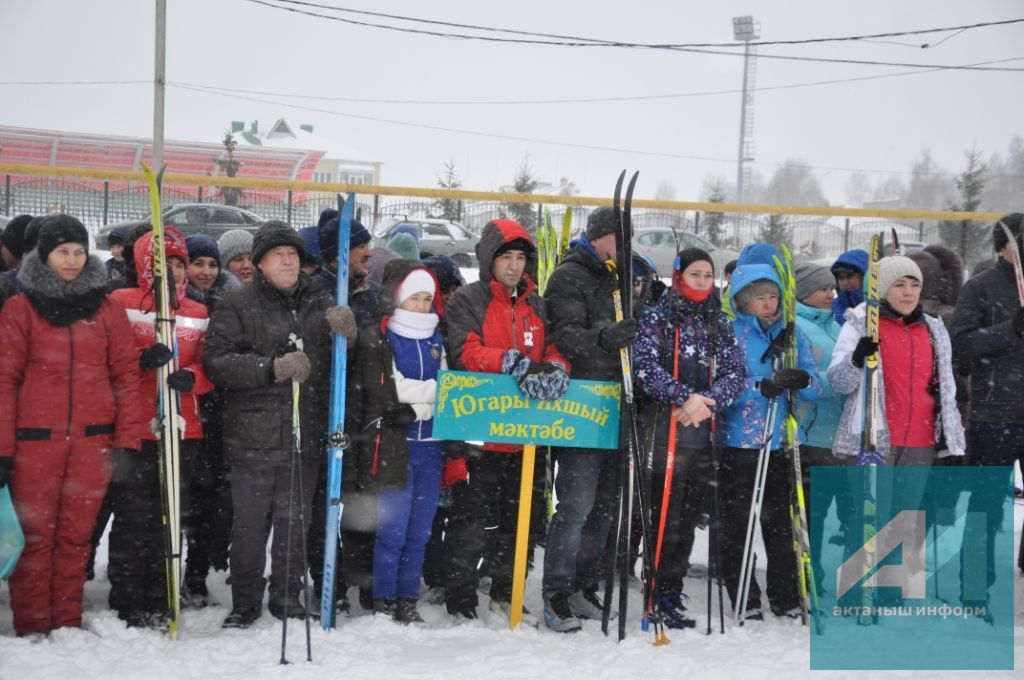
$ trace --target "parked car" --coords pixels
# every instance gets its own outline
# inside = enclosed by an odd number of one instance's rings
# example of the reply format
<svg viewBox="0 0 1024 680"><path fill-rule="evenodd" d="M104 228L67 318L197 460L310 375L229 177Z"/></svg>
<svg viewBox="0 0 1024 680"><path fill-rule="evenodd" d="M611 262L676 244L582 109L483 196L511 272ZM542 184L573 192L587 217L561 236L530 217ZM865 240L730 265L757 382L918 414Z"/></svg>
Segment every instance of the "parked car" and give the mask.
<svg viewBox="0 0 1024 680"><path fill-rule="evenodd" d="M255 231L265 220L260 216L247 210L233 206L211 203L185 203L170 206L165 209L163 215L165 226L173 226L181 231L183 235L204 234L217 240L226 231L239 228ZM144 219L111 224L101 227L96 236L97 247L108 248L107 236L111 230L121 227L132 227L150 222L149 214Z"/></svg>
<svg viewBox="0 0 1024 680"><path fill-rule="evenodd" d="M713 261L716 277L721 277L726 264L739 256L738 252L717 247L709 241L699 236L686 232L662 227L636 228L633 237L634 252L645 255L655 263L659 276L670 277L678 250L692 247L701 248L710 254ZM678 249L675 241L678 236Z"/></svg>
<svg viewBox="0 0 1024 680"><path fill-rule="evenodd" d="M378 231L377 238L382 245L386 244L399 228L404 227L410 228L418 235L420 251L436 255L446 255L452 258L459 267L476 267L476 249L479 239L459 223L442 219L420 218L415 219L393 218L384 227Z"/></svg>

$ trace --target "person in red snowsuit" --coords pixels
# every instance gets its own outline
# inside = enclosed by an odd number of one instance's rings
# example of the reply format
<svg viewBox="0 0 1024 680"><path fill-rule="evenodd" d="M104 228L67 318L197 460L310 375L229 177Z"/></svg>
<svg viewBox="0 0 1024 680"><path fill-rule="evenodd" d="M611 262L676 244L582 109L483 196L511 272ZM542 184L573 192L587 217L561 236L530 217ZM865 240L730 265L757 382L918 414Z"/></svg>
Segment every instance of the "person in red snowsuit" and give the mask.
<svg viewBox="0 0 1024 680"><path fill-rule="evenodd" d="M207 307L186 297L188 256L184 239L178 230L167 227L165 237L168 282L173 288L177 353L156 341L154 320L156 316L152 269L153 262L152 231L136 240L133 251L139 287L115 290L110 296L125 306L134 334L136 356L142 373L139 386L142 423L135 434L143 441L140 452L115 452L110 498L114 517L109 539L108 577L111 585L109 604L130 627L162 627L168 610L157 438L150 424L156 418L157 398L157 369L175 359L175 368L167 382L179 395L180 413L185 423L180 450L180 509L189 509L188 493L191 465L203 437L198 398L214 388L202 366L202 352L208 320ZM181 526L188 526L187 516L181 516Z"/></svg>
<svg viewBox="0 0 1024 680"><path fill-rule="evenodd" d="M88 232L78 219L64 215L48 216L40 230L37 249L26 256L18 275L23 292L10 299L0 316L0 460L0 488L10 481L12 497L26 537L26 547L9 582L16 635L46 635L55 628L81 626L83 590L92 530L111 475L111 449L134 450L140 447L141 414L138 408L138 361L131 344L131 329L122 308L106 295L106 269L96 256L88 256Z"/></svg>

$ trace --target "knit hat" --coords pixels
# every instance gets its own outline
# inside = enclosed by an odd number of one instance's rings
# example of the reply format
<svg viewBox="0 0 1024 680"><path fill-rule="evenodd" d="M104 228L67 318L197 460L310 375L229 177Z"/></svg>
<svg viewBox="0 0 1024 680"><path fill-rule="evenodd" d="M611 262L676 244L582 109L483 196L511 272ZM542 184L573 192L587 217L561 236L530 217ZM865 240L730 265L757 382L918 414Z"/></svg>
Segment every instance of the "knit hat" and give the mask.
<svg viewBox="0 0 1024 680"><path fill-rule="evenodd" d="M318 219L317 226L318 229L339 216L338 210L331 208L326 208L321 211Z"/></svg>
<svg viewBox="0 0 1024 680"><path fill-rule="evenodd" d="M734 308L740 311L742 311L750 301L762 295L773 293L780 296L780 291L779 287L775 282L768 279L757 279L733 294Z"/></svg>
<svg viewBox="0 0 1024 680"><path fill-rule="evenodd" d="M906 276L912 277L923 283L923 275L917 264L907 256L890 256L879 259L879 289L881 297L885 297L893 284L899 279Z"/></svg>
<svg viewBox="0 0 1024 680"><path fill-rule="evenodd" d="M23 254L30 252L36 248L38 236L40 229L44 220L48 219L50 215L34 216L26 226L24 232L22 250Z"/></svg>
<svg viewBox="0 0 1024 680"><path fill-rule="evenodd" d="M122 227L117 227L110 230L107 235L107 240L108 246L119 245L124 245L126 240L129 229L129 226L120 226Z"/></svg>
<svg viewBox="0 0 1024 680"><path fill-rule="evenodd" d="M796 280L796 299L802 301L822 288L829 286L835 286L835 279L829 268L809 262L801 262L794 267L794 276Z"/></svg>
<svg viewBox="0 0 1024 680"><path fill-rule="evenodd" d="M1005 225L1016 236L1019 244L1021 239L1022 225L1022 219L1024 219L1024 214L1020 213L1010 213L1003 216L993 227L993 242L996 253L1001 250L1008 244L1008 240L1000 225L1001 224Z"/></svg>
<svg viewBox="0 0 1024 680"><path fill-rule="evenodd" d="M452 287L456 287L465 285L465 281L457 265L452 258L444 255L432 255L422 260L425 265L432 271L437 278L442 291Z"/></svg>
<svg viewBox="0 0 1024 680"><path fill-rule="evenodd" d="M402 232L392 237L388 243L388 247L402 258L412 260L419 260L419 249L415 238L406 232Z"/></svg>
<svg viewBox="0 0 1024 680"><path fill-rule="evenodd" d="M85 226L77 219L71 216L63 214L49 215L43 221L39 230L36 248L40 260L45 263L49 254L60 245L67 243L74 243L81 244L88 253L89 241L89 234Z"/></svg>
<svg viewBox="0 0 1024 680"><path fill-rule="evenodd" d="M398 307L407 299L414 294L420 292L428 292L435 295L437 294L437 284L433 275L427 268L417 268L412 271L404 278L395 295L395 303Z"/></svg>
<svg viewBox="0 0 1024 680"><path fill-rule="evenodd" d="M191 263L202 257L208 257L212 258L217 262L218 268L222 268L221 254L216 240L206 235L198 234L194 234L185 238L189 259Z"/></svg>
<svg viewBox="0 0 1024 680"><path fill-rule="evenodd" d="M300 259L304 259L306 255L304 243L297 231L284 222L277 220L271 220L266 222L258 229L253 238L252 255L252 264L257 264L268 251L278 246L290 246L296 249Z"/></svg>
<svg viewBox="0 0 1024 680"><path fill-rule="evenodd" d="M512 250L517 250L529 254L534 252L535 248L531 242L525 239L519 238L501 244L494 253L493 259L496 259L503 254Z"/></svg>
<svg viewBox="0 0 1024 680"><path fill-rule="evenodd" d="M24 253L24 237L27 225L33 220L33 216L25 214L17 216L10 220L0 236L0 243L17 258L20 260Z"/></svg>
<svg viewBox="0 0 1024 680"><path fill-rule="evenodd" d="M233 229L222 234L218 242L219 250L224 263L228 263L234 258L244 254L253 252L253 247L254 237L252 232L244 229Z"/></svg>
<svg viewBox="0 0 1024 680"><path fill-rule="evenodd" d="M411 224L403 223L393 228L390 232L390 236L392 239L399 234L404 233L408 234L414 238L417 244L419 243L421 236L417 228Z"/></svg>
<svg viewBox="0 0 1024 680"><path fill-rule="evenodd" d="M714 269L714 264L712 258L707 252L700 248L692 247L680 251L675 259L673 266L673 271L681 273L688 267L695 262L700 261L706 261L712 265L712 272Z"/></svg>
<svg viewBox="0 0 1024 680"><path fill-rule="evenodd" d="M608 234L614 233L621 227L615 217L615 213L613 208L608 206L602 206L590 213L587 220L586 235L587 240L592 241L596 240Z"/></svg>
<svg viewBox="0 0 1024 680"><path fill-rule="evenodd" d="M321 259L326 262L332 260L337 254L339 242L340 224L340 217L335 217L318 227L318 240ZM351 222L349 248L354 248L369 242L371 238L369 231L357 220L353 218Z"/></svg>
<svg viewBox="0 0 1024 680"><path fill-rule="evenodd" d="M319 262L320 253L319 244L318 227L314 226L309 226L298 229L298 234L303 240L306 250L308 258L314 265Z"/></svg>

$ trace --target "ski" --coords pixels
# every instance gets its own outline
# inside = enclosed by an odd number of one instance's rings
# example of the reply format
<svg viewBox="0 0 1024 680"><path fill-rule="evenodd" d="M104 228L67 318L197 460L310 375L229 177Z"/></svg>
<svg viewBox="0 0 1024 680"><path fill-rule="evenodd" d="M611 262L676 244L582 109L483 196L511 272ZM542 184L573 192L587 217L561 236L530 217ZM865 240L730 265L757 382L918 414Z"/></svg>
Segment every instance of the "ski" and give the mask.
<svg viewBox="0 0 1024 680"><path fill-rule="evenodd" d="M866 466L863 482L863 518L862 537L865 553L864 576L868 576L874 568L876 523L876 468L885 462L877 447L878 426L876 409L879 405L879 390L878 377L879 355L877 351L865 358L863 385L863 416L860 451L858 455L858 465ZM882 244L882 234L872 236L870 245L865 300L865 335L877 344L879 337L880 287L879 278L879 262ZM872 615L874 599L873 588L865 585L862 589L861 613L858 617L859 625L870 625L877 622L877 618Z"/></svg>
<svg viewBox="0 0 1024 680"><path fill-rule="evenodd" d="M558 260L561 261L568 252L570 240L572 219L572 206L566 206L562 222L560 235L558 241Z"/></svg>
<svg viewBox="0 0 1024 680"><path fill-rule="evenodd" d="M816 633L822 634L822 622L819 611L816 585L811 562L806 503L803 492L803 479L800 454L799 429L796 417L796 390L789 390L787 394L787 415L784 422L784 430L786 437L786 452L791 465L789 509L797 571L797 585L801 600L801 617L804 625L809 625L809 618L813 613ZM796 303L796 283L790 250L783 244L780 248L784 258L775 257L775 263L782 285L783 322L786 334L786 343L783 348L782 361L784 368L798 368L795 301Z"/></svg>
<svg viewBox="0 0 1024 680"><path fill-rule="evenodd" d="M999 221L999 224L1007 238L1011 249L1010 253L1015 275L1015 279L1018 291L1019 300L1022 307L1024 307L1024 271L1022 268L1020 248L1017 240L1010 229L1003 223Z"/></svg>
<svg viewBox="0 0 1024 680"><path fill-rule="evenodd" d="M712 577L717 583L720 633L725 634L725 623L721 546L721 517L719 487L719 470L717 420L717 406L711 412L709 427L709 474L706 501L709 511L708 529L707 578L707 636L712 632ZM709 389L713 387L717 374L718 310L711 310L708 316L708 383Z"/></svg>
<svg viewBox="0 0 1024 680"><path fill-rule="evenodd" d="M326 494L326 514L323 571L320 610L321 627L326 631L334 627L335 601L335 584L342 503L342 479L343 453L348 444L348 438L344 431L345 403L347 380L347 338L335 333L332 340L332 376L327 437L328 441L328 464ZM336 305L348 305L348 294L349 245L355 202L355 193L350 193L341 208L336 291Z"/></svg>
<svg viewBox="0 0 1024 680"><path fill-rule="evenodd" d="M176 301L171 293L173 286L167 265L164 228L161 203L162 168L157 175L146 165L141 164L148 186L151 200L153 294L157 317L155 321L155 340L172 350L173 360L157 369L157 421L159 425L158 452L160 475L168 611L170 615L167 632L170 639L178 639L181 626L180 593L181 571L180 452L183 429L181 422L178 395L168 384L168 376L177 369L178 351L175 323Z"/></svg>

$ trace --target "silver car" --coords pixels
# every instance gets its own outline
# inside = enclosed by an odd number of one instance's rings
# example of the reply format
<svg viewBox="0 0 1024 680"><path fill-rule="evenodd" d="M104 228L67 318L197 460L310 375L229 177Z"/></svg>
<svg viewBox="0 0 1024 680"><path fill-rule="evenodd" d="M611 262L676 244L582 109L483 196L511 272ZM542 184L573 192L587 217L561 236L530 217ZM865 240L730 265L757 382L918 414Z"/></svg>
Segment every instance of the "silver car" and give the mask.
<svg viewBox="0 0 1024 680"><path fill-rule="evenodd" d="M381 245L386 245L393 236L402 231L413 231L418 238L420 251L434 255L445 255L451 257L459 267L476 267L476 246L479 242L479 238L471 233L459 223L442 219L422 218L408 219L397 218L390 220L374 239Z"/></svg>
<svg viewBox="0 0 1024 680"><path fill-rule="evenodd" d="M667 277L672 275L675 258L679 250L695 247L705 250L712 258L716 277L721 277L726 264L739 256L738 252L717 247L709 241L699 236L687 232L661 227L651 227L647 228L635 228L633 238L633 251L646 256L652 260L657 268L659 276ZM676 242L678 236L678 249Z"/></svg>

